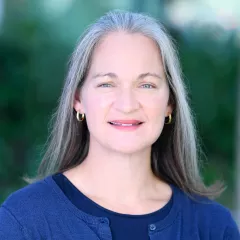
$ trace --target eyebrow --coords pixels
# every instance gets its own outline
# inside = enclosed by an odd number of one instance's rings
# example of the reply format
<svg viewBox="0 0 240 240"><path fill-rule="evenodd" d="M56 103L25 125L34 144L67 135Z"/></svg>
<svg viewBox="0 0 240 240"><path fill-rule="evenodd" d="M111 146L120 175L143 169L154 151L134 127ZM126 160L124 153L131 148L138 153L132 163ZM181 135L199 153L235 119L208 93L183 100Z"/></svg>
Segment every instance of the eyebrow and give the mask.
<svg viewBox="0 0 240 240"><path fill-rule="evenodd" d="M100 73L96 74L93 76L93 80L94 79L102 77L106 77L115 78L115 79L119 77L114 73L110 72L108 73L104 73L106 74ZM142 79L146 77L150 77L148 76L154 77L159 79L163 79L162 78L159 74L147 72L148 73L143 73L139 75L137 79Z"/></svg>

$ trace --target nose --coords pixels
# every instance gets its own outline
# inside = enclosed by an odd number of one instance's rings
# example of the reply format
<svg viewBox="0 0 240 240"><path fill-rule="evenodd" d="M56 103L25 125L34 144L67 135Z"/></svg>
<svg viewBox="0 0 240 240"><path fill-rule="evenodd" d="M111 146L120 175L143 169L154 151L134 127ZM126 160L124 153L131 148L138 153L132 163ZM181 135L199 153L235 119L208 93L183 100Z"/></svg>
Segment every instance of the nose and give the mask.
<svg viewBox="0 0 240 240"><path fill-rule="evenodd" d="M134 92L133 89L126 88L119 90L119 91L116 97L114 104L115 109L124 113L130 113L135 111L139 109L140 105L139 101L138 101Z"/></svg>

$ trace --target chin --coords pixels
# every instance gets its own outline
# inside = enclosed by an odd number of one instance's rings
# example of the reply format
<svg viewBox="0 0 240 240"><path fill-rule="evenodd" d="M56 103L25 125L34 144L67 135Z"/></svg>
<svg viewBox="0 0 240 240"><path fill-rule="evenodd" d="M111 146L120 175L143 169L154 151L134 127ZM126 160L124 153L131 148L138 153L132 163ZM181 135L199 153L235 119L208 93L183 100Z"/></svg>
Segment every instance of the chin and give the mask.
<svg viewBox="0 0 240 240"><path fill-rule="evenodd" d="M129 145L125 144L115 145L112 144L107 147L113 151L124 154L133 154L138 152L142 152L149 148L151 148L151 145L145 144L144 145L138 144L127 144Z"/></svg>

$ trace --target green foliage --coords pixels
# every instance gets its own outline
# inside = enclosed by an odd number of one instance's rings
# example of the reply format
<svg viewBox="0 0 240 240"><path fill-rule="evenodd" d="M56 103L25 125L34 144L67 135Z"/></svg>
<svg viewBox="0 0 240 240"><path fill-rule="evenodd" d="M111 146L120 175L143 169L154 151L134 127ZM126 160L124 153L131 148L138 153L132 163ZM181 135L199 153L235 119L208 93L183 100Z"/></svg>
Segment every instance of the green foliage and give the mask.
<svg viewBox="0 0 240 240"><path fill-rule="evenodd" d="M228 41L221 42L220 39L212 39L212 29L194 33L189 32L188 39L180 43L180 51L183 68L190 91L190 95L192 106L194 110L199 128L200 134L207 149L207 153L222 157L228 160L232 166L233 161L235 120L236 114L236 101L237 93L236 89L237 85L238 61L238 52L237 48L234 44L234 37L230 36Z"/></svg>

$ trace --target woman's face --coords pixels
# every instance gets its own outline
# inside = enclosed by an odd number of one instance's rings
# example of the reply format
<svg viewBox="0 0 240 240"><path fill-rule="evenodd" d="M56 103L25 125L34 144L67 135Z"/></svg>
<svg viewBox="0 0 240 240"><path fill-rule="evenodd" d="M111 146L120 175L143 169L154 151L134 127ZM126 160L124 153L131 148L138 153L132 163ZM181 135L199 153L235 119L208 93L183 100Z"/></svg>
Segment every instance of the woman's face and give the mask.
<svg viewBox="0 0 240 240"><path fill-rule="evenodd" d="M161 133L164 125L164 119L172 112L172 108L168 105L169 95L169 89L167 81L165 77L161 56L158 48L154 41L140 34L131 34L123 32L115 32L107 35L95 48L89 72L82 87L80 95L76 97L74 104L75 110L85 114L88 127L90 134L90 141L95 141L103 147L115 151L125 153L134 153L150 147L157 139Z"/></svg>

